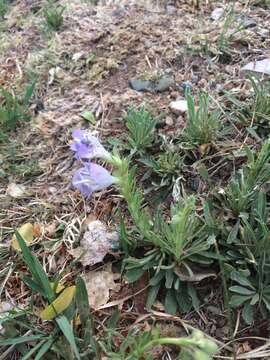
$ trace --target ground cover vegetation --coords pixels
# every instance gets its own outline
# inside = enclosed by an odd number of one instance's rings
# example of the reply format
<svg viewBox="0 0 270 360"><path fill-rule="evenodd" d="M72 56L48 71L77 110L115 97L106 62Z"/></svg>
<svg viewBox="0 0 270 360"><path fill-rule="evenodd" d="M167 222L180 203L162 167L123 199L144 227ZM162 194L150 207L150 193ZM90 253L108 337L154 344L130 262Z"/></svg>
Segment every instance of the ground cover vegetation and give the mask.
<svg viewBox="0 0 270 360"><path fill-rule="evenodd" d="M269 183L270 179L269 11L270 4L266 1L141 1L39 1L33 2L0 0L0 251L0 359L128 359L171 359L192 360L269 358L270 267Z"/></svg>

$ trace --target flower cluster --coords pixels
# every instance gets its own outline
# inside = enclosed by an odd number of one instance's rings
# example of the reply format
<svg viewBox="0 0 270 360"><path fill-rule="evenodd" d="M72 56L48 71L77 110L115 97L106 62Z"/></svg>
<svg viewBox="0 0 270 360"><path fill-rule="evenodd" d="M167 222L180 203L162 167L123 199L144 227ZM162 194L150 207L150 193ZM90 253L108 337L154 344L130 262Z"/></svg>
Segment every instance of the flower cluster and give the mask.
<svg viewBox="0 0 270 360"><path fill-rule="evenodd" d="M75 158L82 162L83 166L76 171L73 177L72 182L73 186L81 191L82 194L86 197L90 197L93 192L98 191L105 189L114 183L114 179L108 171L103 167L97 164L89 161L94 158L98 158L109 159L110 155L105 149L96 136L92 133L86 130L74 130L72 133L73 141L70 147L75 153Z"/></svg>

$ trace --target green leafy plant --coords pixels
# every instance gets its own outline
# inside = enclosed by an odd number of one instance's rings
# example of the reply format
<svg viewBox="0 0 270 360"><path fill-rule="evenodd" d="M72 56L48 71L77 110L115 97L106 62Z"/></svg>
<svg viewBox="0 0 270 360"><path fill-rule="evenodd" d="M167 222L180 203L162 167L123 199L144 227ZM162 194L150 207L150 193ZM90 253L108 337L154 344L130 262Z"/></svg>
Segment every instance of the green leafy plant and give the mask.
<svg viewBox="0 0 270 360"><path fill-rule="evenodd" d="M129 170L129 162L125 159L121 159L119 156L115 155L109 160L116 170L114 174L117 181L117 185L121 194L127 202L128 208L141 240L132 245L138 247L144 245L152 245L153 249L146 253L142 259L138 258L129 257L124 261L124 265L127 271L127 276L130 282L135 281L147 270L151 277L150 283L151 287L148 300L147 306L151 307L155 300L162 284L165 283L165 288L168 289L165 300L165 307L168 312L175 312L178 306L181 306L183 295L182 291L185 286L184 282L195 276L192 267L192 261L200 262L200 255L202 258L201 262L209 264L209 259L206 259L207 252L213 243L214 239L211 234L207 229L207 225L200 221L195 212L195 198L192 196L183 198L182 202L172 207L170 220L166 219L158 212L152 217L144 208L144 198L135 181L135 169ZM194 288L189 283L187 295L193 299L188 302L198 307L198 300Z"/></svg>
<svg viewBox="0 0 270 360"><path fill-rule="evenodd" d="M6 0L0 0L0 19L4 19L4 17L7 11L7 5Z"/></svg>
<svg viewBox="0 0 270 360"><path fill-rule="evenodd" d="M246 323L251 324L254 320L253 315L255 309L260 311L264 318L270 310L269 254L270 247L269 243L270 231L268 224L269 212L267 206L266 194L258 187L255 193L249 192L246 198L247 204L244 200L242 203L243 206L235 223L231 228L227 240L228 249L226 255L227 259L231 264L234 269L230 273L230 278L234 284L229 289L232 294L230 304L233 307L242 307L242 316ZM237 263L237 271L235 265Z"/></svg>
<svg viewBox="0 0 270 360"><path fill-rule="evenodd" d="M270 138L263 143L263 144L259 152L256 157L247 145L245 149L248 160L247 164L232 177L225 191L224 197L225 203L228 207L230 209L237 215L250 209L251 204L259 190L263 187L270 178L270 166L269 162L270 158Z"/></svg>
<svg viewBox="0 0 270 360"><path fill-rule="evenodd" d="M243 29L243 25L242 22L238 22L235 15L234 11L231 7L224 16L224 21L222 25L221 30L217 38L216 42L219 55L228 54L230 54L230 49L232 45L235 40L235 36L240 33ZM233 31L231 30L234 29Z"/></svg>
<svg viewBox="0 0 270 360"><path fill-rule="evenodd" d="M183 171L184 165L184 155L178 145L173 143L172 140L168 140L165 136L162 137L158 147L158 151L155 155L148 152L139 158L138 162L143 164L145 167L145 172L142 180L150 181L151 183L148 189L155 191L157 200L160 201L166 197L171 192L176 181L181 175Z"/></svg>
<svg viewBox="0 0 270 360"><path fill-rule="evenodd" d="M129 136L127 140L129 145L134 153L137 152L141 153L148 147L152 145L154 138L154 131L157 123L157 119L153 118L149 112L145 110L144 106L141 106L138 110L133 107L129 109L125 118L126 125L129 132Z"/></svg>
<svg viewBox="0 0 270 360"><path fill-rule="evenodd" d="M258 308L264 317L270 310L270 296L269 265L270 243L269 245L270 230L267 224L269 214L267 206L266 196L264 192L259 191L255 196L248 213L242 213L237 221L231 230L227 239L227 243L229 248L227 258L235 269L235 262L240 270L231 270L230 279L238 285L232 285L229 289L233 294L230 302L231 306L236 307L243 306L242 311L242 316L246 323L251 324L253 321L254 308Z"/></svg>
<svg viewBox="0 0 270 360"><path fill-rule="evenodd" d="M257 270L252 276L249 270L235 271L231 272L231 280L237 284L230 287L229 289L232 294L230 301L230 305L234 307L238 307L242 306L242 316L245 322L250 325L254 320L254 311L257 307L261 313L263 317L269 316L270 306L270 291L269 270L267 270L268 265L264 262L265 263L258 266Z"/></svg>
<svg viewBox="0 0 270 360"><path fill-rule="evenodd" d="M220 135L220 130L221 126L220 119L220 111L216 109L210 112L209 105L209 98L208 94L204 93L199 93L198 104L197 110L194 99L190 93L187 93L188 110L187 123L186 127L184 131L184 136L187 141L194 145L199 145L211 143L215 141Z"/></svg>
<svg viewBox="0 0 270 360"><path fill-rule="evenodd" d="M269 133L270 119L270 87L268 83L265 83L253 77L248 77L251 83L253 92L251 98L244 102L244 103L237 101L237 109L236 113L237 117L244 126L248 127L250 131L256 132L260 136L264 136Z"/></svg>
<svg viewBox="0 0 270 360"><path fill-rule="evenodd" d="M194 36L195 43L191 43L188 47L190 51L211 57L220 58L224 57L225 59L230 57L233 51L233 45L237 39L236 37L244 30L243 24L240 20L240 23L238 19L233 8L229 7L230 8L224 9L222 16L218 20L215 33L209 28L205 28L205 25L203 24L202 28L197 30L198 33Z"/></svg>
<svg viewBox="0 0 270 360"><path fill-rule="evenodd" d="M0 124L4 130L14 130L20 121L26 121L31 118L28 107L29 107L29 103L34 91L35 83L31 83L33 84L27 86L23 95L18 95L14 92L10 92L4 89L5 88L0 88L0 93L3 98L2 103L0 106Z"/></svg>
<svg viewBox="0 0 270 360"><path fill-rule="evenodd" d="M53 3L49 2L47 6L44 9L44 15L48 28L56 31L57 29L58 31L63 24L64 19L63 14L65 10L65 6L59 5L54 5Z"/></svg>
<svg viewBox="0 0 270 360"><path fill-rule="evenodd" d="M25 179L40 174L41 170L38 164L38 160L33 156L31 158L26 155L29 150L29 148L22 143L18 137L14 140L12 142L8 141L8 135L9 134L5 133L6 139L1 140L0 136L0 144L3 143L1 150L2 160L0 167L0 172L3 177L7 177L11 175L21 178Z"/></svg>
<svg viewBox="0 0 270 360"><path fill-rule="evenodd" d="M55 349L56 353L64 355L64 358L71 358L70 350L73 352L76 359L81 359L79 353L72 327L70 323L71 319L67 309L65 313L56 313L54 320L57 326L57 327L51 334L47 334L44 332L34 328L31 324L30 327L36 335L23 336L7 338L8 332L1 337L0 344L2 346L16 345L35 341L34 347L31 347L27 355L25 354L24 359L28 359L36 352L36 359L41 359L44 354L50 349ZM22 279L29 288L34 292L40 294L51 305L61 294L59 295L56 290L58 286L57 275L51 283L43 268L38 260L30 251L24 240L18 232L16 232L17 241L22 251L23 258L32 276L33 277L23 276ZM63 334L66 340L67 344L62 341L62 345L57 343L59 336L59 330ZM68 343L71 349L67 352L66 350ZM24 329L28 327L27 323L24 319L25 323ZM5 329L5 322L2 323Z"/></svg>

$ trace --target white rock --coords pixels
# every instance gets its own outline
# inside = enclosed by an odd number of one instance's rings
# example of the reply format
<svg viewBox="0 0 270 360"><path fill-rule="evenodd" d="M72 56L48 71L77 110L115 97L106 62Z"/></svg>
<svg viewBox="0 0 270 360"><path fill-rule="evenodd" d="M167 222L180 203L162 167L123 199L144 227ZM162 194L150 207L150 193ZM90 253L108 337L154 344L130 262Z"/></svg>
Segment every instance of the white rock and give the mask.
<svg viewBox="0 0 270 360"><path fill-rule="evenodd" d="M240 69L243 71L252 71L257 73L261 73L265 74L270 75L270 59L265 59L261 60L255 61L249 63Z"/></svg>
<svg viewBox="0 0 270 360"><path fill-rule="evenodd" d="M224 13L224 9L222 8L216 8L212 11L211 15L211 19L215 21L219 20L223 15Z"/></svg>
<svg viewBox="0 0 270 360"><path fill-rule="evenodd" d="M173 112L178 115L187 112L188 108L187 101L185 100L175 100L177 101L172 101L169 106L172 112Z"/></svg>

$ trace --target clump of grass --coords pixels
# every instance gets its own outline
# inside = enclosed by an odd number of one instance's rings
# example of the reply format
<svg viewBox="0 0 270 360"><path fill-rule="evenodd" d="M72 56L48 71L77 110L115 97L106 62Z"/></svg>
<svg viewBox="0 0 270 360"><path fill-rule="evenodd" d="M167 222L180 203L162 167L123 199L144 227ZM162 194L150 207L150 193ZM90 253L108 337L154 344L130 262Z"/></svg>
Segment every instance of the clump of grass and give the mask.
<svg viewBox="0 0 270 360"><path fill-rule="evenodd" d="M249 77L250 82L251 81L253 93L251 99L247 100L244 104L236 102L240 106L240 110L236 110L237 117L242 124L247 127L251 130L256 132L260 136L264 136L268 133L270 126L270 87L269 83L264 83L258 79L252 78L254 77Z"/></svg>
<svg viewBox="0 0 270 360"><path fill-rule="evenodd" d="M63 24L64 20L63 14L65 10L65 6L60 5L56 5L52 2L48 2L48 4L44 9L44 15L48 28L56 31L60 29Z"/></svg>
<svg viewBox="0 0 270 360"><path fill-rule="evenodd" d="M199 301L193 286L182 281L185 277L185 275L179 277L179 273L187 273L186 278L193 274L192 267L193 256L197 256L196 263L201 256L204 257L212 244L211 235L207 230L207 224L200 220L195 211L195 198L192 196L184 197L180 203L171 207L171 216L169 220L158 211L152 216L144 209L145 200L141 192L135 182L135 170L129 170L129 161L114 155L109 161L115 168L115 173L114 175L117 179L117 185L121 194L127 202L129 211L140 237L140 241L136 243L131 243L125 238L126 246L139 247L146 245L152 245L153 249L146 253L142 259L132 257L128 257L124 262L127 272L127 276L130 282L136 281L147 269L151 277L150 283L151 287L146 307L150 308L158 295L160 289L165 287L166 291L165 302L165 308L167 312L175 313L178 307L183 311L186 311L193 307L197 308ZM123 229L122 234L126 233Z"/></svg>
<svg viewBox="0 0 270 360"><path fill-rule="evenodd" d="M216 42L219 55L228 54L230 54L230 49L235 40L235 36L240 33L243 29L243 27L242 22L238 22L236 21L236 17L234 12L231 8L224 16L224 21L220 32L217 38ZM231 29L234 28L233 32Z"/></svg>
<svg viewBox="0 0 270 360"><path fill-rule="evenodd" d="M187 92L188 112L187 119L187 123L186 127L184 131L184 136L188 142L194 145L199 145L211 143L214 143L220 135L221 124L220 119L220 111L216 109L210 111L209 106L209 95L205 93L200 93L198 100L198 106L196 107L195 101L191 94Z"/></svg>
<svg viewBox="0 0 270 360"><path fill-rule="evenodd" d="M0 20L3 20L5 16L5 15L7 12L8 7L7 6L6 0L0 0Z"/></svg>
<svg viewBox="0 0 270 360"><path fill-rule="evenodd" d="M248 159L246 166L239 170L231 179L225 191L225 203L232 212L237 215L250 211L252 203L258 192L270 179L270 139L267 139L262 146L256 157L248 147L245 148Z"/></svg>
<svg viewBox="0 0 270 360"><path fill-rule="evenodd" d="M194 36L195 44L191 44L189 47L190 50L203 55L209 56L213 56L218 59L225 56L225 59L231 56L233 44L234 44L236 40L236 36L240 34L243 30L243 26L242 22L239 22L232 8L224 11L222 18L218 20L217 28L215 33L201 30L202 33Z"/></svg>
<svg viewBox="0 0 270 360"><path fill-rule="evenodd" d="M17 178L25 179L40 174L41 170L38 164L38 160L33 157L34 156L29 157L28 155L32 149L28 150L25 148L21 142L17 141L8 142L8 134L4 134L7 136L0 140L0 144L3 143L1 150L2 160L0 163L0 171L3 177L5 176L7 177L11 175L15 176Z"/></svg>
<svg viewBox="0 0 270 360"><path fill-rule="evenodd" d="M33 94L35 86L35 83L31 83L33 84L27 86L23 94L21 95L16 94L15 91L8 91L3 88L0 88L0 93L2 96L2 102L0 106L0 126L5 130L14 130L21 121L26 121L31 118L29 110L29 106L30 100Z"/></svg>
<svg viewBox="0 0 270 360"><path fill-rule="evenodd" d="M151 146L153 142L154 138L154 131L157 123L157 119L152 116L149 112L145 110L144 106L141 106L138 110L133 107L129 108L125 118L126 124L127 129L128 128L129 132L129 136L127 140L129 145L131 148L133 153L140 152L138 153L143 153L145 149Z"/></svg>

